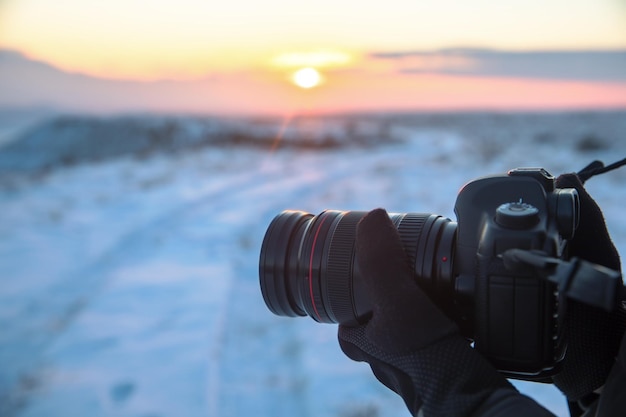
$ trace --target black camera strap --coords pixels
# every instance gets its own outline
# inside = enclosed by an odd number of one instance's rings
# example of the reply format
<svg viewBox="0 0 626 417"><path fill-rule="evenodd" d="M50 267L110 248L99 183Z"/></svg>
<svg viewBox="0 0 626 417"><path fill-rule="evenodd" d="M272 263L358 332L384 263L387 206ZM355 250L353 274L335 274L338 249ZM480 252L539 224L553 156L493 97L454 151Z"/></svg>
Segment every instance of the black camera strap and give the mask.
<svg viewBox="0 0 626 417"><path fill-rule="evenodd" d="M567 261L549 256L540 251L516 249L510 249L501 254L505 267L514 270L521 267L531 267L542 277L556 284L561 295L607 311L613 311L626 297L626 288L622 283L622 277L620 272L575 257Z"/></svg>
<svg viewBox="0 0 626 417"><path fill-rule="evenodd" d="M626 158L625 158L607 166L606 167L602 161L596 160L591 163L577 173L578 176L583 184L590 178L593 176L605 173L618 168L622 166L626 165Z"/></svg>
<svg viewBox="0 0 626 417"><path fill-rule="evenodd" d="M611 311L621 304L621 308L626 308L626 288L622 283L622 277L620 272L577 258L573 258L568 261L547 256L544 252L512 249L502 255L506 268L514 269L525 266L533 268L541 276L557 284L561 295L607 311ZM626 158L605 166L602 161L595 160L581 170L577 174L583 184L591 177L611 171L626 165Z"/></svg>

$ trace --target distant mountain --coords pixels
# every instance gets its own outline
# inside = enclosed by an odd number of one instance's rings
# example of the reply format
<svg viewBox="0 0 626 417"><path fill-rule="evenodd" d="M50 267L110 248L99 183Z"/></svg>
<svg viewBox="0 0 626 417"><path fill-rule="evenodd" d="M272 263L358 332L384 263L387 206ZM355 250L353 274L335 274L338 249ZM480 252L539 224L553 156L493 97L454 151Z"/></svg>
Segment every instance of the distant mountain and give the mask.
<svg viewBox="0 0 626 417"><path fill-rule="evenodd" d="M31 107L45 107L84 112L162 111L228 113L234 110L246 112L246 107L241 105L241 101L229 100L224 91L233 80L223 76L190 81L165 81L144 82L138 81L105 79L77 73L69 73L43 62L31 60L18 52L9 50L0 50L0 108Z"/></svg>
<svg viewBox="0 0 626 417"><path fill-rule="evenodd" d="M112 98L118 93L131 88L136 88L133 84L117 81L108 81L80 74L73 74L65 72L45 63L31 60L14 51L0 50L0 91L4 92L0 96L0 107L33 107L37 106L60 107L74 109L96 110L103 104L110 103ZM106 92L106 96L95 95Z"/></svg>

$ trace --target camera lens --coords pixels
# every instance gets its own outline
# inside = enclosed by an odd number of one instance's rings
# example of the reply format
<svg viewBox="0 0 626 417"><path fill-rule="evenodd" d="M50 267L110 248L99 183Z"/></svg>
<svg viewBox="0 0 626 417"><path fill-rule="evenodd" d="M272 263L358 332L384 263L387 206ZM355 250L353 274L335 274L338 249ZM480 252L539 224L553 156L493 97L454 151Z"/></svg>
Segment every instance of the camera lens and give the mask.
<svg viewBox="0 0 626 417"><path fill-rule="evenodd" d="M366 319L371 311L371 304L361 281L356 260L356 230L358 222L368 212L327 210L316 216L302 211L284 211L273 219L265 235L261 250L259 269L261 290L267 307L275 314L283 316L310 316L317 321L329 323L355 324ZM456 233L456 223L435 214L395 213L389 216L399 232L402 242L415 273L416 282L435 299L450 299L454 290L454 248Z"/></svg>

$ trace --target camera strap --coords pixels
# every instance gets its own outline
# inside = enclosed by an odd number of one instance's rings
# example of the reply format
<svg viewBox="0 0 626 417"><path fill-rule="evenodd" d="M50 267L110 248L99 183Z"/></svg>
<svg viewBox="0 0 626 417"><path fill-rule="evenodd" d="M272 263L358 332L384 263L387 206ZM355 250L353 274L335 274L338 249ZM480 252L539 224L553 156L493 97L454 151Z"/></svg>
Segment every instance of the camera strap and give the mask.
<svg viewBox="0 0 626 417"><path fill-rule="evenodd" d="M556 284L560 295L608 311L614 311L626 298L626 287L623 286L620 272L575 257L567 261L545 255L545 253L539 251L516 249L510 249L501 254L506 269L517 269L521 267L531 267L542 277Z"/></svg>
<svg viewBox="0 0 626 417"><path fill-rule="evenodd" d="M622 308L626 308L626 287L622 284L621 273L617 271L577 258L573 258L568 261L548 256L544 252L512 249L505 252L502 256L506 267L510 269L514 269L525 266L531 267L541 276L558 285L560 296L570 298L612 312L621 302ZM579 171L577 175L583 184L590 178L616 169L626 165L626 158L605 166L602 161L595 160Z"/></svg>
<svg viewBox="0 0 626 417"><path fill-rule="evenodd" d="M605 173L611 171L620 167L626 165L626 158L606 166L604 166L604 163L598 160L592 162L584 168L577 173L578 176L583 184L590 178L593 176Z"/></svg>

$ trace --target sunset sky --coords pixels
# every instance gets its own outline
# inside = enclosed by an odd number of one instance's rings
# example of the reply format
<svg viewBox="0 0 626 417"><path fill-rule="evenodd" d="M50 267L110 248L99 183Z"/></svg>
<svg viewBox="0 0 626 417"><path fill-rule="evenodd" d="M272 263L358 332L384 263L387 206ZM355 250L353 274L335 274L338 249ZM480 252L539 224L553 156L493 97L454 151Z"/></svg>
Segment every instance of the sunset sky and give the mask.
<svg viewBox="0 0 626 417"><path fill-rule="evenodd" d="M100 79L154 83L156 90L165 80L179 84L175 102L158 110L217 111L222 101L227 112L247 112L332 111L372 109L543 108L626 108L626 1L622 0L419 1L393 0L380 1L322 0L305 2L289 0L233 0L223 1L199 0L5 0L0 2L0 49L20 52L26 58L47 63L67 73L78 73ZM200 83L206 87L199 99L197 87ZM155 109L148 101L145 108Z"/></svg>

